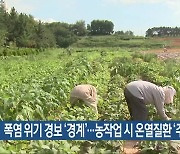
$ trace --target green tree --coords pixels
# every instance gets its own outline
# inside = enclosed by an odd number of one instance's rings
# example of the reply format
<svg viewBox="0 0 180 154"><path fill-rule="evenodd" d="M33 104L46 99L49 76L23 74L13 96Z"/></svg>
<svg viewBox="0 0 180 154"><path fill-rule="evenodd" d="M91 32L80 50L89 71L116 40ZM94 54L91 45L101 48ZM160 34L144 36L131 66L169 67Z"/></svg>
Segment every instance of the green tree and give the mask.
<svg viewBox="0 0 180 154"><path fill-rule="evenodd" d="M51 47L55 46L56 42L55 44L55 38L53 34L49 31L41 21L40 20L37 26L36 25L35 34L35 38L34 36L36 43L36 47L39 48L44 48Z"/></svg>
<svg viewBox="0 0 180 154"><path fill-rule="evenodd" d="M128 32L127 30L124 34L127 36L134 36L133 32L129 30Z"/></svg>
<svg viewBox="0 0 180 154"><path fill-rule="evenodd" d="M30 47L31 48L36 47L36 43L37 43L35 39L34 39L36 32L36 28L38 24L38 22L34 20L34 17L30 15L28 15L26 27L27 29L27 38L26 36L27 40L26 39L27 43L26 41L26 47Z"/></svg>
<svg viewBox="0 0 180 154"><path fill-rule="evenodd" d="M66 23L55 22L53 23L47 24L48 29L51 30L55 37L57 46L59 47L66 48L68 47L73 43L77 41L77 38L75 34L71 31L71 27L70 25Z"/></svg>
<svg viewBox="0 0 180 154"><path fill-rule="evenodd" d="M93 35L109 35L113 33L114 25L111 21L105 20L93 20L91 23L90 27L87 28L90 29L90 33Z"/></svg>
<svg viewBox="0 0 180 154"><path fill-rule="evenodd" d="M18 24L17 26L18 18L18 14L14 7L13 7L10 12L7 24L8 36L7 35L8 39L8 42L14 42L15 44L16 40L18 34L17 33Z"/></svg>
<svg viewBox="0 0 180 154"><path fill-rule="evenodd" d="M85 21L81 20L79 21L78 21L74 24L70 25L71 29L71 32L72 30L74 34L78 36L85 36L87 34L87 30L85 25Z"/></svg>
<svg viewBox="0 0 180 154"><path fill-rule="evenodd" d="M5 44L7 31L5 22L6 16L6 12L4 8L2 7L0 7L0 46L3 46Z"/></svg>
<svg viewBox="0 0 180 154"><path fill-rule="evenodd" d="M62 27L58 29L55 33L57 44L59 47L66 48L68 47L75 42L76 42L77 39L74 34L69 31L68 29Z"/></svg>
<svg viewBox="0 0 180 154"><path fill-rule="evenodd" d="M166 36L175 36L173 37L178 36L180 36L180 28L178 27L172 28L174 27L152 27L154 28L149 28L146 32L146 36L154 37L155 36L163 37Z"/></svg>
<svg viewBox="0 0 180 154"><path fill-rule="evenodd" d="M16 43L18 47L26 47L27 45L28 39L29 41L29 34L30 36L29 31L29 30L27 26L28 22L28 16L26 14L22 14L22 13L18 16L17 25L17 30L16 28L17 34Z"/></svg>
<svg viewBox="0 0 180 154"><path fill-rule="evenodd" d="M134 33L133 32L129 30L130 31L124 31L126 32L122 31L117 31L116 30L115 35L119 35L130 36L134 36Z"/></svg>
<svg viewBox="0 0 180 154"><path fill-rule="evenodd" d="M124 35L124 31L117 31L116 30L115 35Z"/></svg>

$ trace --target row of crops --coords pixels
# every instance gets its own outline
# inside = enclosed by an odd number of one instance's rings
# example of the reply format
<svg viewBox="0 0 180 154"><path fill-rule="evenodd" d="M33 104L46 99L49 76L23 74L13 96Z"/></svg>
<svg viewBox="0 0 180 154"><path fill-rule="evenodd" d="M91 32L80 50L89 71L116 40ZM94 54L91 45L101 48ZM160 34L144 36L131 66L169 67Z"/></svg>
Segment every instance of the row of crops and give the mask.
<svg viewBox="0 0 180 154"><path fill-rule="evenodd" d="M38 49L33 48L29 49L31 48L24 48L10 47L0 47L0 57L5 56L22 56L27 55L25 56L29 55L33 55L38 54L41 52L45 51L45 49L43 48L38 48L40 49L36 48Z"/></svg>
<svg viewBox="0 0 180 154"><path fill-rule="evenodd" d="M94 85L97 88L99 101L98 106L99 113L98 120L129 120L129 115L123 93L124 86L129 82L134 80L141 79L150 81L159 85L165 85L169 84L174 86L177 91L177 94L174 105L166 108L167 112L173 119L178 120L180 113L178 109L180 106L178 103L180 99L179 93L180 89L180 64L174 60L162 61L158 60L154 54L141 54L138 52L124 51L124 49L110 49L83 49L80 53L80 49L72 52L71 56L66 53L66 50L61 49L52 51L46 51L36 56L32 55L19 57L13 56L0 60L0 75L0 119L3 120L96 120L97 118L91 109L84 105L80 107L76 105L73 109L69 101L69 94L71 90L76 84L87 83ZM85 142L83 141L0 141L0 153L23 153L64 154L69 154L84 153L84 149L82 148ZM111 153L119 153L122 145L123 141L94 141L89 147L89 152L98 154ZM171 150L172 151L166 142L162 142L163 145L163 149L158 149L156 141L148 143L144 141L141 146L142 149L157 151L161 150L167 152ZM156 114L155 110L150 105L149 108L150 114L149 119L159 119Z"/></svg>

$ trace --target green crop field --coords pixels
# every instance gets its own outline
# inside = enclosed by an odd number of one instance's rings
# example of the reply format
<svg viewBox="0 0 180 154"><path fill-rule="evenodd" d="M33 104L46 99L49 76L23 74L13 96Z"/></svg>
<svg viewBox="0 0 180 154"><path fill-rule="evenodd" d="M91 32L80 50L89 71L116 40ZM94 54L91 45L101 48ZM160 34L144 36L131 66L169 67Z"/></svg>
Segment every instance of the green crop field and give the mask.
<svg viewBox="0 0 180 154"><path fill-rule="evenodd" d="M123 90L126 84L131 81L141 79L153 82L159 85L173 85L178 92L173 105L165 107L167 114L175 120L178 120L180 116L180 94L180 63L172 59L164 61L158 60L156 54L141 54L138 50L134 51L132 49L114 48L73 48L70 56L66 49L53 49L40 53L37 55L31 54L27 56L12 56L6 57L2 56L0 62L0 118L2 120L96 120L97 118L91 109L84 105L80 107L76 106L72 109L69 99L69 94L71 90L76 84L87 83L94 85L98 91L98 97L99 101L98 106L99 113L98 120L129 120L129 115L126 103L123 94ZM23 154L28 153L51 154L75 154L79 152L84 141L0 141L0 153L14 153ZM90 149L90 153L105 154L119 153L124 141L94 141ZM146 152L148 151L156 153L160 151L166 153L174 153L167 142L161 142L162 146L161 149L156 148L159 141L143 141L140 148ZM149 119L159 119L153 107L149 106Z"/></svg>
<svg viewBox="0 0 180 154"><path fill-rule="evenodd" d="M150 38L138 37L120 36L117 35L113 36L88 36L80 38L77 42L72 45L75 47L117 47L134 48L159 48L163 46L163 44L167 44L171 43L167 40L159 40Z"/></svg>
<svg viewBox="0 0 180 154"><path fill-rule="evenodd" d="M35 2L31 1L20 1L0 0L0 121L70 121L87 120L112 121L121 120L128 121L130 117L126 101L124 95L124 88L130 82L136 80L145 80L161 86L169 85L174 87L177 92L173 103L165 105L165 111L169 118L173 120L179 120L180 114L180 28L177 23L179 9L176 1L153 1L113 0L90 1L70 1L66 2L60 1ZM131 146L127 149L126 145L130 143L122 140L79 141L81 140L20 140L0 140L0 154L118 154L129 153L125 150L138 150ZM80 99L74 106L70 102L70 94L72 89L79 84L90 84L96 87L98 96L98 115ZM141 141L137 146L140 153L149 154L173 154L180 153L180 141ZM151 105L147 105L149 113L148 120L161 120L156 111L155 107ZM0 132L0 137L4 136Z"/></svg>

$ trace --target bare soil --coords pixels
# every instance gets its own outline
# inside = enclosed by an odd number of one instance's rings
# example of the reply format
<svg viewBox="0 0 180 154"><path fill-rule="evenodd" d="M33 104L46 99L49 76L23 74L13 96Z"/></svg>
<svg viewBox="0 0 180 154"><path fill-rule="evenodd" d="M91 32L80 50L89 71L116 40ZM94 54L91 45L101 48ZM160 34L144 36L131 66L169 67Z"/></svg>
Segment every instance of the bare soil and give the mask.
<svg viewBox="0 0 180 154"><path fill-rule="evenodd" d="M164 51L163 47L162 49L157 49L145 51L142 52L144 53L148 53L146 52L151 53L156 53L159 59L165 60L168 59L173 59L180 60L180 48L170 48L165 51Z"/></svg>
<svg viewBox="0 0 180 154"><path fill-rule="evenodd" d="M167 42L167 46L165 48L150 50L144 52L156 53L159 56L157 57L164 60L167 59L176 59L180 60L180 38L172 37L168 37L166 38L155 38L155 40L166 42Z"/></svg>

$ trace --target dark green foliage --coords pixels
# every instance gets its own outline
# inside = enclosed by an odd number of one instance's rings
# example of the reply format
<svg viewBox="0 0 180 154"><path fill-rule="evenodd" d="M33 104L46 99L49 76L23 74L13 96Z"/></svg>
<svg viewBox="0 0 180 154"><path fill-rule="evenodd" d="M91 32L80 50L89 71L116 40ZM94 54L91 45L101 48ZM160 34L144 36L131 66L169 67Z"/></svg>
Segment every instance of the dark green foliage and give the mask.
<svg viewBox="0 0 180 154"><path fill-rule="evenodd" d="M93 35L109 35L113 33L114 25L111 21L105 20L94 20L91 22L91 26L90 24L88 28L90 30L90 34Z"/></svg>
<svg viewBox="0 0 180 154"><path fill-rule="evenodd" d="M119 39L125 40L129 40L135 38L135 37L132 31L124 31L126 32L122 31L117 31L113 34L116 35L120 38Z"/></svg>
<svg viewBox="0 0 180 154"><path fill-rule="evenodd" d="M142 37L140 38L135 36L123 35L108 35L104 36L104 35L102 36L90 36L84 37L82 38L72 45L72 46L77 47L115 47L132 48L162 48L164 42L150 39L146 39Z"/></svg>
<svg viewBox="0 0 180 154"><path fill-rule="evenodd" d="M160 37L167 36L165 37L170 36L174 36L172 37L176 36L180 36L180 27L174 27L176 28L170 27L152 27L154 28L149 28L146 32L146 36L149 37L159 36Z"/></svg>
<svg viewBox="0 0 180 154"><path fill-rule="evenodd" d="M7 14L6 13L4 9L0 7L0 47L4 45L6 41L6 37L7 31L6 24L5 23Z"/></svg>
<svg viewBox="0 0 180 154"><path fill-rule="evenodd" d="M177 95L173 105L166 108L166 113L175 120L178 120L179 114L179 98L180 85L179 78L180 72L179 67L179 63L174 61L167 61L165 62L159 61L155 58L151 58L149 62L144 61L146 55L139 55L136 53L133 57L129 51L124 54L121 49L120 52L112 48L111 49L103 48L87 48L73 49L71 57L67 54L65 49L58 49L58 50L40 53L40 55L34 56L15 57L13 56L0 60L0 70L1 74L0 79L0 119L3 120L93 120L97 119L90 108L84 105L72 107L69 101L69 95L71 90L76 84L83 83L88 83L97 87L98 93L98 105L99 115L98 120L129 120L129 114L126 102L122 91L127 83L145 76L152 82L156 83L159 85L165 85L171 83L177 91ZM94 141L89 147L89 145L83 150L84 141L0 141L0 152L3 153L59 153L67 153L78 154L82 147L82 151L87 150L91 153L103 154L108 153L119 153L123 141ZM155 141L147 142L142 142L141 147L144 153L164 153L169 151L169 145L165 143L160 144ZM9 48L6 53L11 52L14 54L36 52L36 50L26 49L19 49L16 53ZM154 119L158 119L156 112L150 108L150 120Z"/></svg>
<svg viewBox="0 0 180 154"><path fill-rule="evenodd" d="M85 36L87 33L86 24L85 26L85 21L81 20L79 21L78 21L74 24L70 25L70 28L73 33L78 36Z"/></svg>
<svg viewBox="0 0 180 154"><path fill-rule="evenodd" d="M34 39L37 43L36 44L36 48L40 49L41 48L53 47L56 46L55 40L55 36L52 34L50 30L45 27L41 21L40 20L37 26L36 25Z"/></svg>
<svg viewBox="0 0 180 154"><path fill-rule="evenodd" d="M48 29L45 29L45 27L43 23L35 21L35 20L32 16L21 13L20 14L18 13L17 12L14 7L13 7L10 12L10 13L5 12L3 18L3 22L1 22L5 25L6 29L6 39L4 44L10 46L14 45L13 46L21 47L38 48L55 47L56 44L55 41L54 37Z"/></svg>
<svg viewBox="0 0 180 154"><path fill-rule="evenodd" d="M44 23L40 21L36 21L31 15L27 15L22 13L19 14L15 9L14 6L9 13L2 9L4 8L0 8L0 46L4 46L3 45L12 47L23 47L34 48L41 49L39 48L57 47L55 46L67 48L68 47L77 40L77 39L76 35L81 36L86 34L85 23L82 21L80 21L75 24L70 25L66 23L54 23L52 24Z"/></svg>
<svg viewBox="0 0 180 154"><path fill-rule="evenodd" d="M64 48L65 48L69 47L72 43L76 42L77 38L75 34L74 33L70 31L71 27L69 24L65 23L62 23L58 22L56 23L52 23L45 26L54 34L54 35L56 42L57 46Z"/></svg>

